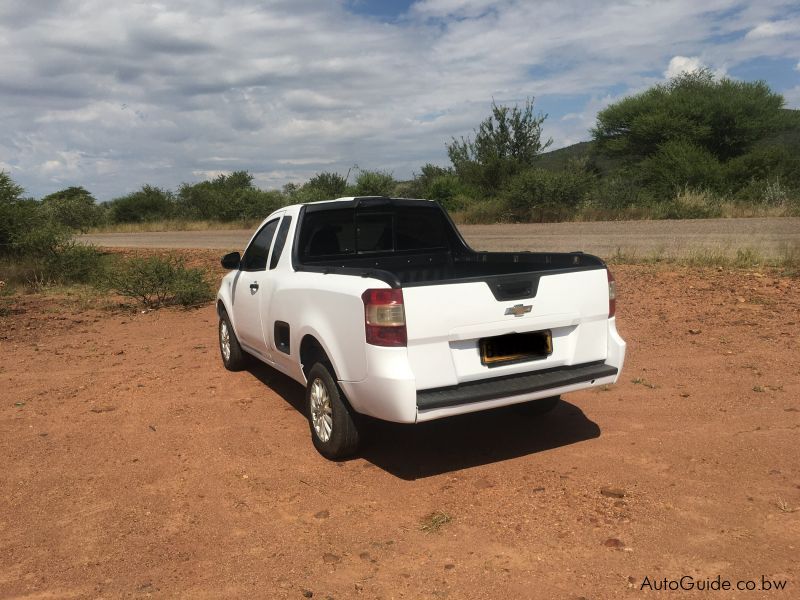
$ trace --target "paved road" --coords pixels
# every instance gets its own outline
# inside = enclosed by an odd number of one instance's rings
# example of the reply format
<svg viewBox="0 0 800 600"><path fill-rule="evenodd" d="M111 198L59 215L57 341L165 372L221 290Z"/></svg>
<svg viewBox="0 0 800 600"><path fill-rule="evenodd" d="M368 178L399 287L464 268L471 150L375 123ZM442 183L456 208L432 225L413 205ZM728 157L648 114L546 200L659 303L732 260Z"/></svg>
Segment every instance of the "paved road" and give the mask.
<svg viewBox="0 0 800 600"><path fill-rule="evenodd" d="M685 256L696 252L711 251L734 255L738 249L754 249L765 257L782 256L787 247L800 248L800 218L748 218L744 219L725 219L650 221L580 222L541 224L487 225L463 225L458 227L472 247L479 250L502 251L506 250L561 251L579 250L608 257L619 251L644 256L659 254L671 256ZM249 230L193 231L95 234L82 236L82 240L99 246L139 248L194 248L231 250L242 249L253 232Z"/></svg>

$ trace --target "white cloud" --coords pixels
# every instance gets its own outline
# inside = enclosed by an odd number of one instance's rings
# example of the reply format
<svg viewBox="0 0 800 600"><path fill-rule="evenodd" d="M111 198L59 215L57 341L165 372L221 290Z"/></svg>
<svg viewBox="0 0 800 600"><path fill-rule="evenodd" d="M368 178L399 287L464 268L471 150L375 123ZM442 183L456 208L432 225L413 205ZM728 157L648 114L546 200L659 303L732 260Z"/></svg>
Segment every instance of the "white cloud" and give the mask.
<svg viewBox="0 0 800 600"><path fill-rule="evenodd" d="M785 99L787 108L800 109L800 85L799 85L785 91L781 92Z"/></svg>
<svg viewBox="0 0 800 600"><path fill-rule="evenodd" d="M503 2L498 3L496 0L422 0L413 4L412 12L423 17L436 17L441 18L456 15L462 17L475 17L483 14L492 7L509 3Z"/></svg>
<svg viewBox="0 0 800 600"><path fill-rule="evenodd" d="M800 19L786 19L782 20L770 21L761 22L753 28L748 31L745 37L747 39L753 39L770 38L780 36L787 34L796 34L800 28Z"/></svg>
<svg viewBox="0 0 800 600"><path fill-rule="evenodd" d="M704 66L698 57L674 56L670 61L666 71L664 71L664 76L669 79L680 75L683 73L691 73L701 70Z"/></svg>
<svg viewBox="0 0 800 600"><path fill-rule="evenodd" d="M692 73L704 69L711 68L704 64L699 57L674 56L669 62L667 69L664 72L664 77L670 79L678 76L684 73ZM716 69L711 69L711 72L717 77L722 77L727 74L727 70L724 66Z"/></svg>
<svg viewBox="0 0 800 600"><path fill-rule="evenodd" d="M345 171L356 162L363 168L383 168L405 178L427 162L446 164L445 144L453 136L467 135L489 111L491 99L510 104L535 95L537 104L567 102L570 109L552 110L545 127L557 146L587 138L597 110L624 91L636 91L660 81L655 74L697 64L732 66L756 57L797 58L797 44L790 32L768 38L749 35L765 23L784 23L785 0L746 3L742 0L588 3L582 0L536 3L519 0L423 0L414 4L406 17L387 23L348 12L346 2L231 0L178 0L168 3L111 3L101 0L52 0L44 3L0 3L0 164L9 165L28 192L40 196L68 185L84 185L102 199L126 193L146 183L172 188L207 174L247 169L262 186L304 179L320 169ZM731 37L727 42L711 41L719 35Z"/></svg>

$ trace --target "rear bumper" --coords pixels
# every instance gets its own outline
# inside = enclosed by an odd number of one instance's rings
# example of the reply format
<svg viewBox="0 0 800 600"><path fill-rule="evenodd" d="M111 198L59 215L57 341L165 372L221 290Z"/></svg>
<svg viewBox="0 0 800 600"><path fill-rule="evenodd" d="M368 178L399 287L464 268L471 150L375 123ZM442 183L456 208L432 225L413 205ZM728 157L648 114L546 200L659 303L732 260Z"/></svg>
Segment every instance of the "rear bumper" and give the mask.
<svg viewBox="0 0 800 600"><path fill-rule="evenodd" d="M415 423L505 406L615 383L623 367L626 345L615 329L615 318L608 319L607 353L605 359L576 365L563 365L547 369L461 383L455 386L431 389L417 390L415 378L410 366L405 348L386 348L369 346L367 355L369 376L362 381L339 381L340 385L356 411L379 419L401 423Z"/></svg>
<svg viewBox="0 0 800 600"><path fill-rule="evenodd" d="M530 394L616 376L618 372L617 367L606 364L603 360L591 363L564 366L516 375L464 383L457 386L427 390L417 392L417 409L423 411Z"/></svg>

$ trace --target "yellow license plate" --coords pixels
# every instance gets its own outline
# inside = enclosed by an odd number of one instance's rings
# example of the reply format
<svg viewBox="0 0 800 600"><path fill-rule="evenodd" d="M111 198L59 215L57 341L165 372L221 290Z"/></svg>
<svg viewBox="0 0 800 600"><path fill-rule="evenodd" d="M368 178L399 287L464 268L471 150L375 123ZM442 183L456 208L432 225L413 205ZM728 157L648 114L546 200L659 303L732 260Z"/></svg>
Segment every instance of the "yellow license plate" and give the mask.
<svg viewBox="0 0 800 600"><path fill-rule="evenodd" d="M498 365L544 359L552 353L552 335L550 330L536 332L511 334L479 339L479 345L482 364L492 367Z"/></svg>

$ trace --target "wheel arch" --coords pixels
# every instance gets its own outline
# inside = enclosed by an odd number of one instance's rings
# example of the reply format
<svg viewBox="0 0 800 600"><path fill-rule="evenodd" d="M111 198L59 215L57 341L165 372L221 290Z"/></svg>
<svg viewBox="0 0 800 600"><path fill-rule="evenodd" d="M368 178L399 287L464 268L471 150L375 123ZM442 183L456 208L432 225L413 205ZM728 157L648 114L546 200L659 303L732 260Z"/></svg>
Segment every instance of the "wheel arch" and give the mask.
<svg viewBox="0 0 800 600"><path fill-rule="evenodd" d="M329 366L333 372L334 379L337 379L336 368L331 359L328 351L319 339L313 333L306 333L301 340L299 348L299 356L303 374L307 380L309 372L316 362L322 362Z"/></svg>

